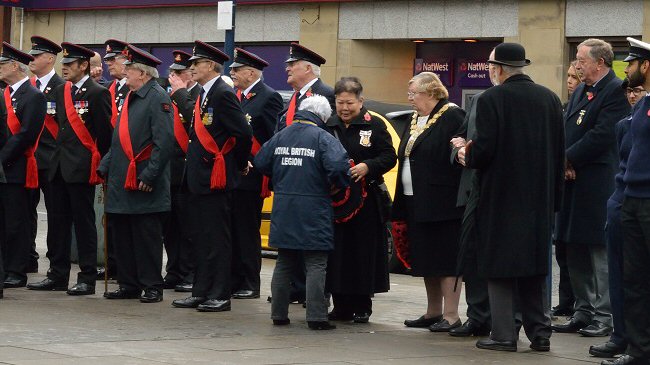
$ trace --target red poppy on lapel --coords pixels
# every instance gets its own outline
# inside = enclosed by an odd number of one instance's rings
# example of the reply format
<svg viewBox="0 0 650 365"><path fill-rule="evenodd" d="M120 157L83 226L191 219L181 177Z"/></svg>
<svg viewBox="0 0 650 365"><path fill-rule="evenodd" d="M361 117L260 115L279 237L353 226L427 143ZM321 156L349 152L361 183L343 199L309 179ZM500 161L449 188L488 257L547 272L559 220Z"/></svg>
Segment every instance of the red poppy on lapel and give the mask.
<svg viewBox="0 0 650 365"><path fill-rule="evenodd" d="M370 122L371 121L371 117L369 113L367 111L364 115L364 119L366 122Z"/></svg>
<svg viewBox="0 0 650 365"><path fill-rule="evenodd" d="M586 95L587 93L587 98L589 101L593 99L594 95L593 92L587 92Z"/></svg>
<svg viewBox="0 0 650 365"><path fill-rule="evenodd" d="M252 97L256 95L257 94L249 92L245 97L247 100L252 98Z"/></svg>

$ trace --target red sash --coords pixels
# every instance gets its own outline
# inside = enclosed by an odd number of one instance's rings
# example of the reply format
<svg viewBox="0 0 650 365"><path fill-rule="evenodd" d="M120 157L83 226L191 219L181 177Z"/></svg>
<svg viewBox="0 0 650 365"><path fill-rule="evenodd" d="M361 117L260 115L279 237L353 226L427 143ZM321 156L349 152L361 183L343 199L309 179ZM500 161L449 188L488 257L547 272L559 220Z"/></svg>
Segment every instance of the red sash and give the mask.
<svg viewBox="0 0 650 365"><path fill-rule="evenodd" d="M222 149L219 148L216 142L203 123L201 116L201 98L199 97L196 102L194 112L194 130L200 143L206 151L215 155L211 174L210 187L211 189L223 190L226 186L226 172L224 156L232 150L236 143L235 137L228 138L222 147Z"/></svg>
<svg viewBox="0 0 650 365"><path fill-rule="evenodd" d="M286 113L285 124L287 127L291 125L293 121L295 113L297 98L298 93L296 90L292 96Z"/></svg>
<svg viewBox="0 0 650 365"><path fill-rule="evenodd" d="M121 146L126 156L130 162L128 167L124 186L125 190L138 190L138 187L136 175L137 171L136 167L136 163L149 159L152 151L152 143L147 146L135 156L133 151L130 134L128 127L129 123L128 110L129 98L130 92L129 92L122 107L122 112L120 118L120 124L118 134Z"/></svg>
<svg viewBox="0 0 650 365"><path fill-rule="evenodd" d="M111 97L111 101L112 111L110 123L114 129L117 121L118 113L118 109L116 101L116 90L117 80L114 80L109 88L109 90Z"/></svg>
<svg viewBox="0 0 650 365"><path fill-rule="evenodd" d="M189 137L187 132L184 127L182 122L180 116L177 106L172 102L174 113L174 134L177 142L180 147L185 154L187 153Z"/></svg>
<svg viewBox="0 0 650 365"><path fill-rule="evenodd" d="M73 103L71 92L72 82L65 82L64 91L64 99L66 116L75 134L85 148L91 152L91 163L89 175L89 184L94 185L102 183L104 181L97 175L97 169L101 160L101 156L97 148L96 143L93 139L90 133L77 113Z"/></svg>
<svg viewBox="0 0 650 365"><path fill-rule="evenodd" d="M46 114L45 118L44 123L45 128L48 130L55 140L56 140L59 131L59 127L53 116L49 114ZM30 80L31 84L35 87L36 87L36 77L31 77Z"/></svg>
<svg viewBox="0 0 650 365"><path fill-rule="evenodd" d="M34 144L28 147L24 153L26 160L26 169L25 188L32 189L38 188L38 168L34 153L42 132L42 128ZM9 87L7 87L4 92L4 96L7 112L7 125L12 135L15 135L20 132L21 124L16 115L13 109Z"/></svg>
<svg viewBox="0 0 650 365"><path fill-rule="evenodd" d="M268 176L264 175L263 176L261 190L260 197L265 198L269 197L271 196L271 192L269 188L269 180ZM252 143L253 141L251 152L252 156L254 156L258 153L262 146L261 145L257 139L253 136Z"/></svg>

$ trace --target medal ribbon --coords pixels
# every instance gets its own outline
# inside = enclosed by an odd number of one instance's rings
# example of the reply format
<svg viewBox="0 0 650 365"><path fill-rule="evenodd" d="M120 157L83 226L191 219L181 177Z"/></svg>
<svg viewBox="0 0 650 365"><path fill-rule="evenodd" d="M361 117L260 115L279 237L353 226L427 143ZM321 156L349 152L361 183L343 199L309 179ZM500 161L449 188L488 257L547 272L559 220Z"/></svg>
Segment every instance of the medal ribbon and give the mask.
<svg viewBox="0 0 650 365"><path fill-rule="evenodd" d="M45 127L53 137L56 141L58 135L59 129L58 123L55 120L53 115L47 114L46 114L44 122ZM36 79L37 78L33 77L29 79L31 83L35 88L36 86Z"/></svg>
<svg viewBox="0 0 650 365"><path fill-rule="evenodd" d="M180 116L177 106L173 103L172 104L174 112L174 134L177 142L180 147L185 154L187 153L189 137L187 132L184 127L182 122Z"/></svg>
<svg viewBox="0 0 650 365"><path fill-rule="evenodd" d="M91 163L89 175L89 184L94 185L100 184L103 180L97 174L97 169L101 160L101 156L97 148L96 143L93 139L90 133L77 113L72 100L71 90L72 84L70 81L65 83L64 90L64 100L66 116L75 134L85 148L91 152Z"/></svg>
<svg viewBox="0 0 650 365"><path fill-rule="evenodd" d="M126 156L130 161L128 167L124 186L125 190L138 190L138 187L136 175L137 174L136 163L146 160L150 158L153 146L152 143L148 145L134 157L130 134L128 126L129 125L128 108L130 92L126 96L122 109L122 112L120 118L120 124L118 134L121 146Z"/></svg>
<svg viewBox="0 0 650 365"><path fill-rule="evenodd" d="M32 189L38 188L38 169L36 160L34 154L43 129L41 126L41 130L38 135L34 144L28 147L24 153L26 160L26 169L25 188ZM4 92L4 96L7 112L7 125L12 135L16 135L20 132L21 124L13 108L9 87L7 87Z"/></svg>

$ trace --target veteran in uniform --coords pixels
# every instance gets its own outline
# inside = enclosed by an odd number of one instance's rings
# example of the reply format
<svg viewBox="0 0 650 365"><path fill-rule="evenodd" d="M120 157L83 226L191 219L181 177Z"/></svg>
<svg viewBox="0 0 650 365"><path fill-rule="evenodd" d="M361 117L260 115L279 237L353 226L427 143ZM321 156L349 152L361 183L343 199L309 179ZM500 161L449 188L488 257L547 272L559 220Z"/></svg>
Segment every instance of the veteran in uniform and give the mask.
<svg viewBox="0 0 650 365"><path fill-rule="evenodd" d="M6 182L0 184L0 249L3 253L3 264L6 275L3 282L5 288L25 287L27 278L26 274L31 240L30 217L30 198L33 189L38 189L38 169L35 153L45 117L46 104L44 95L30 83L27 74L27 66L34 58L30 55L22 52L4 41L0 58L0 79L8 85L4 90L0 111L0 160L5 172Z"/></svg>
<svg viewBox="0 0 650 365"><path fill-rule="evenodd" d="M122 107L113 135L110 152L103 158L98 172L107 178L107 192L105 210L114 225L115 250L118 267L118 290L104 294L109 299L120 299L139 298L142 303L160 302L163 297L162 258L162 239L164 218L171 208L169 159L173 143L173 112L170 98L157 82L158 73L155 67L162 62L152 55L132 45L128 45L128 59L125 63L129 92Z"/></svg>
<svg viewBox="0 0 650 365"><path fill-rule="evenodd" d="M232 286L233 298L240 299L258 298L260 296L261 242L259 231L261 223L261 211L264 199L270 196L269 183L268 177L264 177L254 166L247 175L243 177L233 193L232 228L232 245L233 249L232 264ZM261 81L262 71L268 64L265 60L254 54L239 48L235 48L234 61L231 65L230 75L237 90L236 94L247 119L253 129L253 145L249 159L251 161L265 142L271 138L276 124L277 116L284 106L280 94Z"/></svg>
<svg viewBox="0 0 650 365"><path fill-rule="evenodd" d="M216 48L202 41L196 41L191 60L193 79L201 85L200 97L195 104L193 122L190 132L186 167L184 177L190 193L188 201L190 206L191 236L197 257L197 263L193 288L191 297L173 301L174 307L196 308L200 311L218 312L231 310L231 231L232 191L238 184L241 175L248 173L248 158L252 143L252 131L240 106L234 91L220 78L223 68L222 64L230 58Z"/></svg>
<svg viewBox="0 0 650 365"><path fill-rule="evenodd" d="M189 235L188 206L187 201L189 193L186 184L182 184L182 177L185 166L185 161L189 140L189 130L192 119L193 109L202 87L192 79L190 59L192 55L180 50L173 50L174 62L170 66L169 82L171 87L171 97L174 115L174 132L175 142L174 151L170 159L171 173L171 197L172 201L171 214L164 230L164 243L167 256L166 275L164 279L165 289L173 289L180 292L191 292L196 262Z"/></svg>
<svg viewBox="0 0 650 365"><path fill-rule="evenodd" d="M53 90L65 81L54 71L54 66L57 56L62 50L59 45L43 37L37 36L31 36L32 47L29 53L35 58L28 66L34 76L30 80L31 84L45 94L47 106L47 113L45 119L45 127L40 137L36 153L39 176L39 189L32 190L31 199L30 215L32 226L32 244L28 272L37 272L39 256L35 249L38 215L36 210L40 200L40 190L43 194L46 208L51 207L51 200L49 182L47 177L50 159L55 146L55 140L58 133L58 126L54 117L54 95ZM48 239L48 246L51 244Z"/></svg>
<svg viewBox="0 0 650 365"><path fill-rule="evenodd" d="M66 82L55 89L55 116L59 126L55 149L52 155L48 177L51 185L52 201L52 210L48 211L49 227L52 237L52 245L48 249L50 264L46 280L38 284L41 290L66 290L68 283L71 265L70 259L72 224L74 226L79 256L80 271L77 278L77 284L67 291L69 295L89 295L95 293L97 254L97 233L94 207L95 187L103 181L96 173L101 157L109 150L111 131L111 100L109 91L90 78L90 59L95 53L82 46L66 42L60 44L63 49L62 73Z"/></svg>

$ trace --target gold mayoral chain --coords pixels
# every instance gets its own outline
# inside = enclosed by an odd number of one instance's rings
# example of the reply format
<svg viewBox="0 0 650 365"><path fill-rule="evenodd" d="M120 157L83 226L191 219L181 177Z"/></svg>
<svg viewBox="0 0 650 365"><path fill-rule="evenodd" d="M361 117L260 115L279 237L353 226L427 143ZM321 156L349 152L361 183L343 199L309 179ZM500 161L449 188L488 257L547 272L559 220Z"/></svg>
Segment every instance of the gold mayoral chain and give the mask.
<svg viewBox="0 0 650 365"><path fill-rule="evenodd" d="M448 109L450 104L445 104L441 109L428 120L426 124L421 127L417 126L417 120L418 116L417 112L414 113L412 119L410 127L410 137L405 148L405 156L409 157L414 144L418 137L431 126L436 123L440 116Z"/></svg>

